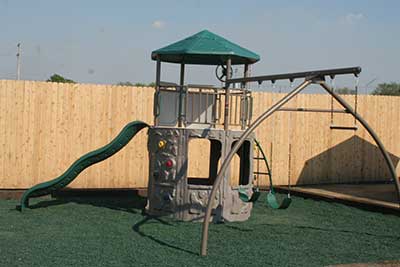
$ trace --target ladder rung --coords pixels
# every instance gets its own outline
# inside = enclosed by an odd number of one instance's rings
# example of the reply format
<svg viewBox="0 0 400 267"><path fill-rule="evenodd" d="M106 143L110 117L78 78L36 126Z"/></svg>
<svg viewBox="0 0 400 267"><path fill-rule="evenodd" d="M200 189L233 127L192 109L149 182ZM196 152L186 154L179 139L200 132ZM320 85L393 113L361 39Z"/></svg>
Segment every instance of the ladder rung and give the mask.
<svg viewBox="0 0 400 267"><path fill-rule="evenodd" d="M270 175L270 173L266 172L254 172L254 174L261 175Z"/></svg>
<svg viewBox="0 0 400 267"><path fill-rule="evenodd" d="M257 160L264 160L264 158L262 157L255 157L252 159Z"/></svg>
<svg viewBox="0 0 400 267"><path fill-rule="evenodd" d="M330 125L330 129L346 130L356 130L359 128L356 126L346 126L334 125Z"/></svg>

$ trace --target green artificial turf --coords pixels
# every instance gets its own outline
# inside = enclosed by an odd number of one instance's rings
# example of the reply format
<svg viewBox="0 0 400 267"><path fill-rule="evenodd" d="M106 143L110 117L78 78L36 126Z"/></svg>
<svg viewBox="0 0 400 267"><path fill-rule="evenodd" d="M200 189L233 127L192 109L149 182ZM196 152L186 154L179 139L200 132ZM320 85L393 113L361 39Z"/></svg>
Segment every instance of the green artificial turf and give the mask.
<svg viewBox="0 0 400 267"><path fill-rule="evenodd" d="M145 203L145 199L140 197L124 198L99 198L79 197L60 200L43 199L31 200L37 208L21 213L15 210L16 201L0 200L0 266L201 266L322 266L331 264L365 262L376 262L386 260L400 260L400 217L370 212L338 204L293 197L293 203L288 210L270 210L265 203L266 194L263 194L255 205L250 219L246 222L215 224L210 225L209 254L206 258L198 256L202 223L191 223L177 222L167 218L149 218L141 214L141 209Z"/></svg>

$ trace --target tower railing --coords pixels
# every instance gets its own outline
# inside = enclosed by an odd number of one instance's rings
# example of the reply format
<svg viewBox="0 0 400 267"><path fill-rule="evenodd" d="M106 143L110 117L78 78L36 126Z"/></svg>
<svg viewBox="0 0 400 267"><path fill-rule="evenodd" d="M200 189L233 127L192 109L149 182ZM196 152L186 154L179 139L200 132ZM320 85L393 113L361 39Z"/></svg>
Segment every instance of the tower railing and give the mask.
<svg viewBox="0 0 400 267"><path fill-rule="evenodd" d="M161 82L156 93L155 104L155 115L158 122L158 126L174 126L178 125L178 121L182 120L183 126L197 128L219 128L225 123L224 119L225 89L207 85L185 85L183 87L173 83ZM231 88L229 96L229 115L228 122L229 126L234 126L243 129L247 128L251 121L252 116L253 100L251 91L241 88ZM165 121L164 117L169 117L170 121Z"/></svg>

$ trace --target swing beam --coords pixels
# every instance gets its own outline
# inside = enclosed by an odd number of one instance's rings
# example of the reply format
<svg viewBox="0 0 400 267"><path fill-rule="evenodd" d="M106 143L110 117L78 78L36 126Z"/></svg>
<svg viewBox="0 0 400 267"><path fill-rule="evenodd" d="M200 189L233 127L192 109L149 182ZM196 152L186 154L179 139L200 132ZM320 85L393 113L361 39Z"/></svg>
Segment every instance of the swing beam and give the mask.
<svg viewBox="0 0 400 267"><path fill-rule="evenodd" d="M231 79L227 79L226 83L229 84L239 83L256 82L261 83L264 81L272 81L273 83L278 80L287 80L294 81L295 79L304 78L308 80L317 77L326 77L324 76L334 77L338 75L355 74L353 75L358 76L361 72L361 67L350 67L348 68L342 68L332 69L318 70L303 72L290 73L280 74L269 75L249 77Z"/></svg>
<svg viewBox="0 0 400 267"><path fill-rule="evenodd" d="M400 184L396 174L394 165L382 142L374 131L364 119L357 113L353 109L343 98L333 91L325 81L325 76L332 76L344 74L353 74L357 76L361 71L361 67L354 67L356 68L351 68L327 70L308 72L285 74L242 78L236 79L230 79L226 81L228 85L232 83L258 82L268 80L289 79L291 81L296 78L305 78L305 80L298 86L273 105L256 119L244 132L227 155L223 162L221 167L215 180L209 197L204 219L203 224L201 246L200 255L205 256L207 255L208 234L209 225L211 217L211 213L217 191L222 180L235 154L248 136L265 120L302 91L308 86L313 83L318 84L334 98L345 109L364 127L374 140L383 155L386 162L389 168L392 178L395 182L398 197L400 201Z"/></svg>

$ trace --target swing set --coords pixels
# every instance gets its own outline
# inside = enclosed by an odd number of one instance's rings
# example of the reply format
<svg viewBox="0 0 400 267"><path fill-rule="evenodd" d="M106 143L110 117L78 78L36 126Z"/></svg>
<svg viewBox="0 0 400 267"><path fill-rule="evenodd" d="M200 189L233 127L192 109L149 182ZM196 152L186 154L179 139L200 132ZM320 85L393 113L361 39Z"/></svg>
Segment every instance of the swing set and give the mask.
<svg viewBox="0 0 400 267"><path fill-rule="evenodd" d="M259 198L260 194L259 181L260 176L264 175L268 176L270 187L267 196L267 205L273 209L285 209L289 207L292 201L290 194L291 190L290 172L291 158L291 145L289 141L289 151L288 186L288 192L286 197L280 202L278 201L273 183L271 167L259 141L255 139L255 150L257 154L254 158L256 161L256 171L254 171L254 179L257 184L253 187L253 191L251 197L245 189L239 187L239 196L242 201L247 202L256 202ZM277 111L300 112L309 112L330 113L330 130L350 130L355 131L358 129L356 116L354 116L354 124L349 126L343 125L338 125L334 123L334 113L351 113L345 109L344 110L334 109L334 98L332 95L331 97L330 109L312 109L303 107L293 108L281 108ZM354 72L355 81L354 88L354 111L357 115L359 78L359 73ZM218 77L221 81L226 73L226 68L218 66L222 68L216 68L216 73L220 73ZM336 92L335 79L335 75L329 75L332 92ZM259 161L263 161L267 172L261 172L260 169ZM293 88L294 79L290 78L290 88ZM273 89L275 88L276 80L271 80ZM258 81L259 89L262 82L262 80ZM291 126L289 122L289 133L291 130ZM272 143L271 145L271 159L272 157Z"/></svg>
<svg viewBox="0 0 400 267"><path fill-rule="evenodd" d="M353 125L348 126L344 125L339 125L335 124L334 119L334 114L339 114L341 113L348 114L352 113L347 109L334 109L334 100L335 100L333 95L331 95L330 109L306 108L307 107L287 108L281 108L277 111L300 112L305 112L326 113L330 113L330 126L329 126L331 130L351 130L355 131L358 130L357 121L357 116L352 116L354 117L354 121ZM354 100L353 104L354 108L354 113L358 116L358 103L359 81L359 73L354 73L355 82L354 87ZM330 79L330 87L333 93L336 93L335 75L329 75ZM293 80L290 80L290 88L294 87L293 86ZM276 81L272 81L273 87Z"/></svg>
<svg viewBox="0 0 400 267"><path fill-rule="evenodd" d="M207 208L204 219L200 254L204 257L207 253L208 231L212 211L217 191L225 173L231 162L234 156L248 136L265 120L277 111L304 112L310 112L331 113L331 122L330 129L335 130L357 130L357 121L361 124L371 136L377 145L383 156L389 168L391 176L395 183L397 194L400 200L400 183L398 179L394 165L382 142L374 131L364 119L357 113L358 97L358 86L359 80L358 76L361 71L360 67L321 70L306 72L291 73L261 76L226 79L226 87L228 88L230 84L238 83L244 85L250 82L257 82L260 84L265 81L271 81L273 86L277 80L289 80L292 84L295 79L303 79L305 80L274 104L263 113L254 121L250 125L243 133L225 158L222 164L209 195ZM321 109L298 107L300 108L283 108L283 106L311 84L316 84L321 86L331 97L331 105L330 109ZM339 95L335 91L334 80L336 76L351 74L355 76L355 88L354 109ZM271 207L278 208L286 208L291 204L290 194L280 203L276 201L275 192L272 183L271 172L264 152L258 142L256 142L258 148L267 167L267 174L270 178L270 190L268 194L268 203ZM354 126L335 125L333 113L350 113L354 118ZM239 192L240 196L243 201L255 201L259 196L258 185L250 198L243 192ZM337 110L332 108L334 99L344 108ZM326 77L330 77L332 86L328 85L326 81Z"/></svg>

